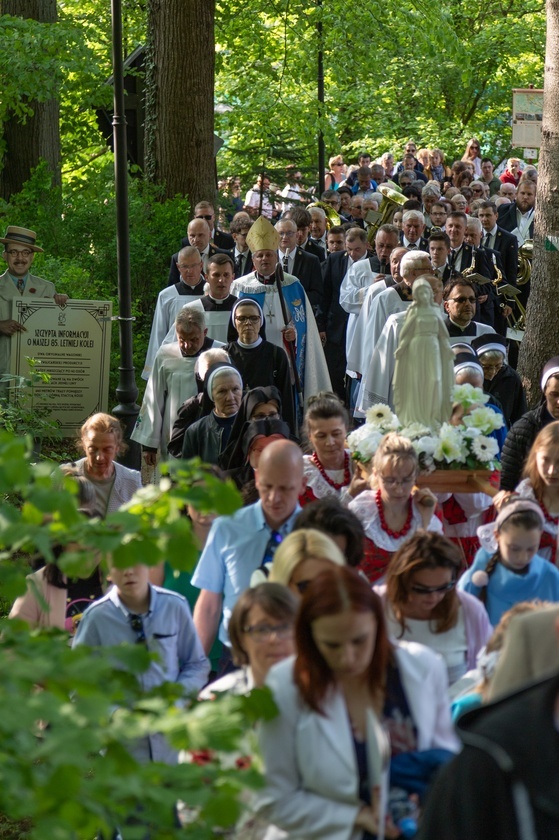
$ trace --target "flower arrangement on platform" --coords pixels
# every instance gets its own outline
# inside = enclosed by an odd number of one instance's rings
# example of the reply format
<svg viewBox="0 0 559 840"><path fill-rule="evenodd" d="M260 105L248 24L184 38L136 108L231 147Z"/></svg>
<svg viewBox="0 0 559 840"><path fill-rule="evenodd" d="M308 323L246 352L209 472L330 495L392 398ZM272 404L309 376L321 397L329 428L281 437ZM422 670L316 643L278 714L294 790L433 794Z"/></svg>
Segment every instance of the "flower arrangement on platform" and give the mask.
<svg viewBox="0 0 559 840"><path fill-rule="evenodd" d="M453 403L458 424L444 423L436 432L417 422L403 427L398 418L386 404L373 405L366 413L366 423L348 436L348 446L354 459L363 463L369 462L374 455L383 436L390 432L396 432L411 441L418 455L421 472L428 473L438 470L477 470L492 471L500 469L498 444L494 437L490 437L491 433L502 427L504 423L503 416L486 405L489 397L480 389L467 384L453 388Z"/></svg>

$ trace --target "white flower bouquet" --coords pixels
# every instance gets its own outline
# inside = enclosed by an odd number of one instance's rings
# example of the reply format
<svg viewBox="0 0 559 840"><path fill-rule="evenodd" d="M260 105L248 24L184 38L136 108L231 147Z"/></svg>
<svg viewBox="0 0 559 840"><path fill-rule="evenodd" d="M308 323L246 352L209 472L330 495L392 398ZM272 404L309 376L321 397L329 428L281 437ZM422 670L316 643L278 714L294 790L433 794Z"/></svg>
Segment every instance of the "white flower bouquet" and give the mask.
<svg viewBox="0 0 559 840"><path fill-rule="evenodd" d="M384 404L373 405L366 413L366 423L348 436L348 446L354 459L366 463L373 457L383 436L392 431L410 439L418 455L421 472L428 473L438 470L494 471L500 469L498 443L491 434L504 425L503 416L486 405L489 398L482 390L469 385L454 387L453 403L460 408L462 415L459 425L444 423L438 431L433 431L417 422L403 427L394 413Z"/></svg>

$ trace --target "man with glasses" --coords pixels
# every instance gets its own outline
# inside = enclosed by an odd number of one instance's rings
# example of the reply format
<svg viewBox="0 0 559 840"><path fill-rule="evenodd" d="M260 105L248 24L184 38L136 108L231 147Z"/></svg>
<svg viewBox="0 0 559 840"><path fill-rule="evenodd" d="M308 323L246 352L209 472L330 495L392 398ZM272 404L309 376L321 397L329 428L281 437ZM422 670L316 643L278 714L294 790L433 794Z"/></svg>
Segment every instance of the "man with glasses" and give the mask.
<svg viewBox="0 0 559 840"><path fill-rule="evenodd" d="M443 295L444 299L444 307L446 314L445 322L450 338L451 344L463 342L471 344L472 339L478 336L490 333L496 335L492 327L473 320L477 304L476 288L473 282L467 278L458 277L449 281L445 286Z"/></svg>
<svg viewBox="0 0 559 840"><path fill-rule="evenodd" d="M446 283L458 274L471 271L487 279L492 279L493 275L492 265L487 255L482 251L468 244L465 240L467 225L467 216L464 212L456 210L448 215L444 230L449 236L451 247L448 259L448 263L443 275L443 282ZM492 283L482 284L478 292L479 320L494 328L495 298L496 296Z"/></svg>
<svg viewBox="0 0 559 840"><path fill-rule="evenodd" d="M209 201L201 201L194 207L194 219L204 219L209 225L211 233L211 242L218 248L224 250L229 250L234 247L234 240L231 234L224 232L217 228L216 224L214 207Z"/></svg>
<svg viewBox="0 0 559 840"><path fill-rule="evenodd" d="M222 665L221 674L231 668L230 649L227 627L232 610L239 596L250 584L251 576L262 564L265 559L272 560L275 549L292 530L296 518L301 509L298 501L306 487L302 452L292 441L281 440L270 443L262 453L255 474L259 501L241 509L231 516L219 516L213 523L205 546L192 578L192 585L201 589L194 612L194 622L205 651L210 651L218 630L226 655Z"/></svg>
<svg viewBox="0 0 559 840"><path fill-rule="evenodd" d="M11 337L17 333L25 331L25 327L12 318L12 301L20 296L53 299L59 307L63 307L68 299L66 294L57 294L53 283L30 273L30 269L36 253L43 253L43 249L36 245L36 232L16 226L8 226L4 237L0 240L4 245L3 258L7 265L7 269L0 277L0 375L10 371L11 349Z"/></svg>
<svg viewBox="0 0 559 840"><path fill-rule="evenodd" d="M322 315L323 284L320 259L312 254L306 252L297 245L297 225L292 219L282 219L277 223L276 228L280 238L278 257L284 272L297 278L305 290L313 309L319 330L323 330Z"/></svg>
<svg viewBox="0 0 559 840"><path fill-rule="evenodd" d="M113 586L106 595L91 605L84 613L73 641L73 648L84 645L92 647L111 647L124 644L145 646L149 652L158 654L151 660L147 670L138 675L141 688L146 692L166 682L175 683L181 687L184 701L196 696L208 679L210 665L196 632L188 603L183 595L149 584L149 566L138 564L125 569L113 567L109 571ZM127 746L130 752L140 764L155 761L176 765L179 753L173 749L162 734L156 733L140 737Z"/></svg>

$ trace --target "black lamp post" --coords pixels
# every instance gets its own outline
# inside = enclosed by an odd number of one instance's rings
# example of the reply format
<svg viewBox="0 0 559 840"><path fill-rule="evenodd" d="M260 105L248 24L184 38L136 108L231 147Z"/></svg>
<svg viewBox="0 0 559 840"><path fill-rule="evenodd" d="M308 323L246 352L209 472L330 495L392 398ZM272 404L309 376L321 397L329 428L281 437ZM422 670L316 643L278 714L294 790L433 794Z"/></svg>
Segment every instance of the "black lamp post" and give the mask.
<svg viewBox="0 0 559 840"><path fill-rule="evenodd" d="M318 110L320 125L324 114L324 77L323 54L323 36L322 13L322 0L317 0L318 15L317 26L317 39L318 43L317 64L317 88ZM318 141L318 169L319 199L325 188L325 152L324 139L322 128L319 126Z"/></svg>
<svg viewBox="0 0 559 840"><path fill-rule="evenodd" d="M116 393L118 404L113 410L113 414L121 420L125 427L125 437L130 446L126 453L120 460L128 466L138 469L141 467L141 449L139 445L129 440L139 411L136 401L138 394L133 363L131 297L128 208L128 176L126 122L124 102L124 86L122 32L122 17L121 0L111 0L112 36L112 52L114 95L113 133L114 147L116 208L117 236L117 266L119 309L118 315L120 352L119 378Z"/></svg>

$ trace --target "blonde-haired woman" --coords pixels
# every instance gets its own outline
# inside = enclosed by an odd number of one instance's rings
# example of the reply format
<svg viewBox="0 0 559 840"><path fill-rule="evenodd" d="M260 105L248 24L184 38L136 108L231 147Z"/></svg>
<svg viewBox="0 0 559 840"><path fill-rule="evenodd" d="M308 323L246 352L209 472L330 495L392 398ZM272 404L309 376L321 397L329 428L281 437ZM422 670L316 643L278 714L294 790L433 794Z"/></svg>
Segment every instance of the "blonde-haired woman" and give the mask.
<svg viewBox="0 0 559 840"><path fill-rule="evenodd" d="M476 179L480 178L482 174L481 167L481 151L480 142L476 137L472 137L467 143L465 151L462 160L473 165L474 169L474 174Z"/></svg>
<svg viewBox="0 0 559 840"><path fill-rule="evenodd" d="M334 541L324 533L314 529L302 529L293 532L287 536L276 550L270 572L269 580L289 587L291 591L298 595L302 595L312 580L333 565L340 566L346 566L346 559Z"/></svg>
<svg viewBox="0 0 559 840"><path fill-rule="evenodd" d="M334 155L329 159L328 163L330 171L326 174L325 181L325 189L337 190L346 179L346 168L342 155Z"/></svg>
<svg viewBox="0 0 559 840"><path fill-rule="evenodd" d="M85 452L85 457L75 462L74 467L77 475L81 475L88 479L94 487L96 500L96 510L103 516L116 511L122 505L130 500L136 491L142 486L140 473L136 470L130 469L116 462L115 458L126 450L122 427L119 420L114 416L104 413L96 413L87 419L81 428L78 446Z"/></svg>

